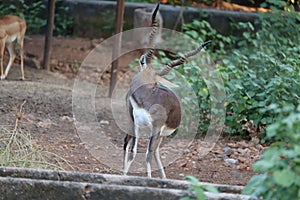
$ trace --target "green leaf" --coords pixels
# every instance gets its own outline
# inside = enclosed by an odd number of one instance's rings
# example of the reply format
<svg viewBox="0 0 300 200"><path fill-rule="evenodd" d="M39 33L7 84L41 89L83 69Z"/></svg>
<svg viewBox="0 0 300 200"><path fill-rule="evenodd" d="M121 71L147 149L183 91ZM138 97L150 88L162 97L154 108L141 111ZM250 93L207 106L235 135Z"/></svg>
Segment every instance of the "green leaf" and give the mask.
<svg viewBox="0 0 300 200"><path fill-rule="evenodd" d="M265 172L270 169L274 166L274 163L266 160L261 160L257 161L257 162L253 164L253 170L259 172Z"/></svg>
<svg viewBox="0 0 300 200"><path fill-rule="evenodd" d="M194 184L198 184L199 182L199 180L193 176L186 176L185 179L186 180L191 183Z"/></svg>
<svg viewBox="0 0 300 200"><path fill-rule="evenodd" d="M294 152L299 155L298 156L300 155L300 145L294 147Z"/></svg>
<svg viewBox="0 0 300 200"><path fill-rule="evenodd" d="M206 98L209 94L209 93L207 88L203 88L199 91L198 95L204 98Z"/></svg>
<svg viewBox="0 0 300 200"><path fill-rule="evenodd" d="M274 180L277 184L282 186L284 187L288 187L292 185L294 181L295 174L289 169L282 169L284 170L279 170L274 172L273 175Z"/></svg>
<svg viewBox="0 0 300 200"><path fill-rule="evenodd" d="M248 91L250 92L246 92L246 95L250 98L252 98L255 94L255 92L253 91Z"/></svg>
<svg viewBox="0 0 300 200"><path fill-rule="evenodd" d="M192 30L187 32L185 32L191 36L191 37L196 39L199 35L196 31Z"/></svg>
<svg viewBox="0 0 300 200"><path fill-rule="evenodd" d="M193 190L195 192L197 199L198 200L205 200L206 198L206 194L205 196L204 191L201 186L196 186L198 187L194 187Z"/></svg>
<svg viewBox="0 0 300 200"><path fill-rule="evenodd" d="M252 194L255 189L267 179L267 175L265 174L261 175L255 175L250 179L245 187L242 192L242 194L244 194L248 195Z"/></svg>
<svg viewBox="0 0 300 200"><path fill-rule="evenodd" d="M204 185L203 188L207 191L213 193L219 193L218 189L215 187L211 185Z"/></svg>
<svg viewBox="0 0 300 200"><path fill-rule="evenodd" d="M182 197L184 198L180 198L180 200L191 200L191 198L187 197Z"/></svg>

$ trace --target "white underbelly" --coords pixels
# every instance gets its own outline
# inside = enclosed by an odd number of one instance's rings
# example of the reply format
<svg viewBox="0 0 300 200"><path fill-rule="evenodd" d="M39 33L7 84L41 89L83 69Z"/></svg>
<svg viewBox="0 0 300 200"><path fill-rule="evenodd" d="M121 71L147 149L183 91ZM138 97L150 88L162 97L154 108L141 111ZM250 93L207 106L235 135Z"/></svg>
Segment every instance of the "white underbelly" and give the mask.
<svg viewBox="0 0 300 200"><path fill-rule="evenodd" d="M161 129L161 135L165 137L170 135L177 129L169 128L164 125Z"/></svg>
<svg viewBox="0 0 300 200"><path fill-rule="evenodd" d="M6 42L7 43L11 43L15 41L17 39L18 35L19 34L14 34L16 35L11 35L7 37Z"/></svg>

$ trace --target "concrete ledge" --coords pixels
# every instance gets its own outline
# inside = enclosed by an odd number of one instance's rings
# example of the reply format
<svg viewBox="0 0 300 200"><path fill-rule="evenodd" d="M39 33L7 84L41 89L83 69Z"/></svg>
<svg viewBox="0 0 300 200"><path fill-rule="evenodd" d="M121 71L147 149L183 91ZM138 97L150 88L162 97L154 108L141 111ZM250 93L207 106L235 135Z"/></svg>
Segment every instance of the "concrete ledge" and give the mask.
<svg viewBox="0 0 300 200"><path fill-rule="evenodd" d="M1 198L6 199L15 199L18 197L22 197L22 199L61 199L59 200L68 199L98 199L113 200L118 199L122 200L133 199L149 200L158 199L165 200L178 199L185 196L192 196L191 192L173 189L167 189L149 188L133 186L99 184L83 182L58 181L48 180L42 180L18 178L7 178L0 177L1 186L0 190L1 194Z"/></svg>
<svg viewBox="0 0 300 200"><path fill-rule="evenodd" d="M179 199L186 196L193 197L195 196L192 192L187 190L190 184L185 181L166 179L150 179L145 177L125 176L105 174L88 173L82 172L73 172L49 170L33 169L16 168L0 167L0 199L14 199L20 197L23 199L107 199L121 199L119 200L136 199L147 200L160 199L164 200ZM242 186L234 186L203 183L203 185L213 185L218 188L221 193L218 194L206 193L208 199L235 199L240 200L247 199L250 197L239 194L243 188Z"/></svg>

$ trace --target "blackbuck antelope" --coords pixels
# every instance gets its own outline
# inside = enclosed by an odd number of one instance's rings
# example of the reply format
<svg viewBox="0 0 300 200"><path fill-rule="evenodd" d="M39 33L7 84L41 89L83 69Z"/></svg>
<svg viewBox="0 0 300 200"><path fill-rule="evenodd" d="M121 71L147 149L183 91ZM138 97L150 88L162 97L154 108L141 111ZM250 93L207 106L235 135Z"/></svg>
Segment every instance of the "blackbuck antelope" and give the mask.
<svg viewBox="0 0 300 200"><path fill-rule="evenodd" d="M152 154L154 151L154 156L159 170L161 178L166 178L165 172L160 158L159 149L163 137L171 135L179 126L181 121L181 104L178 96L171 90L157 85L157 82L160 77L167 74L172 68L185 62L187 58L196 54L206 45L211 41L209 41L200 45L197 49L187 52L179 59L172 61L159 71L155 71L149 64L153 55L154 49L152 48L148 49L140 58L140 64L141 70L138 74L134 76L130 84L130 88L126 97L126 105L128 109L131 120L131 126L132 134L127 134L124 140L124 175L126 175L136 155L137 151L138 140L140 136L139 128L143 126L146 126L150 128L151 132L146 154L147 175L151 178L151 166ZM150 35L151 44L153 44L154 37L157 29L156 13L158 12L159 4L153 12L152 21L152 29ZM129 144L131 141L131 148L129 154Z"/></svg>
<svg viewBox="0 0 300 200"><path fill-rule="evenodd" d="M24 53L23 48L24 40L26 29L26 22L22 19L16 16L8 15L4 16L0 16L0 74L0 80L2 80L6 78L16 56L15 52L14 41L16 41L19 46L20 57L21 61L21 79L24 79ZM10 56L9 61L4 73L3 69L3 61L5 46L6 46Z"/></svg>

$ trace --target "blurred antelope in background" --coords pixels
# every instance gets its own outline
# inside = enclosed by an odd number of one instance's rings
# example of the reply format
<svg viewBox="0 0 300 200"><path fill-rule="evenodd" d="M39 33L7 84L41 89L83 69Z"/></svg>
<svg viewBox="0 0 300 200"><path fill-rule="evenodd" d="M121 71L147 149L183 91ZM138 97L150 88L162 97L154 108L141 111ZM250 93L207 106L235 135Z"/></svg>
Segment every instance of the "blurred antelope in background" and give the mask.
<svg viewBox="0 0 300 200"><path fill-rule="evenodd" d="M179 59L172 61L159 71L155 71L150 64L154 52L154 48L148 49L140 58L139 64L140 62L141 71L134 76L130 84L130 88L126 97L126 105L128 109L131 121L131 126L132 134L127 134L124 140L124 155L123 159L124 163L124 175L126 175L137 153L138 140L140 136L140 127L145 126L149 127L151 131L146 154L147 175L151 178L151 166L152 154L154 151L154 157L159 169L161 178L166 178L165 172L162 163L160 159L159 148L163 138L170 135L179 127L181 120L181 105L179 97L171 90L157 85L157 82L162 79L161 76L167 75L172 68L185 62L187 58L196 54L206 45L211 41L209 41L202 44L195 50L187 52ZM158 24L156 18L156 14L159 8L158 4L152 15L152 29L150 35L150 40L153 48L153 41L157 30ZM129 152L130 142L131 142L130 154Z"/></svg>
<svg viewBox="0 0 300 200"><path fill-rule="evenodd" d="M22 19L16 16L8 15L4 16L0 16L0 80L4 80L7 76L16 56L15 51L14 41L16 41L19 47L20 58L21 62L21 79L24 80L24 52L23 48L24 40L26 29L26 22ZM5 45L9 53L10 58L4 73L3 64L3 62Z"/></svg>

